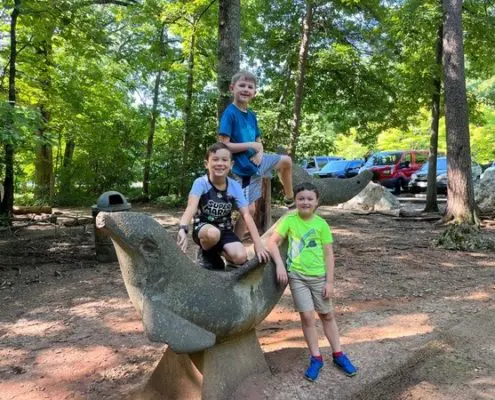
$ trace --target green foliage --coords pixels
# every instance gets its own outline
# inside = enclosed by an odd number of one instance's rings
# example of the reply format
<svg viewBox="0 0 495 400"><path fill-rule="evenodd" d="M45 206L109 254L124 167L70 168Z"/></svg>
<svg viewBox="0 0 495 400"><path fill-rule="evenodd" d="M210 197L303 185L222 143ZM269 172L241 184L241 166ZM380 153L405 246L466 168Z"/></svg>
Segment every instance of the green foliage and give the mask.
<svg viewBox="0 0 495 400"><path fill-rule="evenodd" d="M155 81L160 71L162 77L157 106L158 113L151 164L151 196L168 205L179 204L178 193L204 171L203 160L207 147L216 140L216 64L218 5L210 0L173 1L161 0L143 0L130 7L77 0L25 0L18 20L17 103L14 109L7 103L9 52L8 45L0 47L0 142L15 144L15 176L16 202L29 204L35 173L35 150L38 139L47 142L53 147L56 200L57 204L92 204L103 191L114 189L139 199L139 189L132 184L142 181ZM337 154L350 158L361 157L370 149L429 148L430 109L434 78L440 77L440 69L435 60L436 37L442 16L438 0L389 2L375 0L329 1L315 1L314 24L310 44L305 85L305 97L297 157L319 154ZM305 8L305 1L281 1L247 0L242 2L241 65L255 72L259 78L258 96L251 106L257 114L266 151L274 151L289 145L302 18ZM495 94L492 56L495 43L493 4L477 1L465 2L465 40L471 120L471 145L474 158L481 163L495 158ZM14 1L6 1L0 7L0 31L2 43L8 44L10 14ZM190 58L194 54L192 108L188 133L184 121ZM445 127L441 121L439 149L445 151ZM184 136L189 138L188 148L184 149ZM35 134L41 127L44 137Z"/></svg>

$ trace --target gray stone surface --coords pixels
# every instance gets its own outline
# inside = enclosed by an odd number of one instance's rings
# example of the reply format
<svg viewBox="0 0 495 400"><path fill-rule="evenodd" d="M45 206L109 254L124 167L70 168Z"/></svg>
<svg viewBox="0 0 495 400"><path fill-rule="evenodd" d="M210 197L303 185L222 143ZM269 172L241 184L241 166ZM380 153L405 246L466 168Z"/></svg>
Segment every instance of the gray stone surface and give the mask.
<svg viewBox="0 0 495 400"><path fill-rule="evenodd" d="M344 209L374 212L393 213L399 214L400 206L399 200L386 189L382 185L371 182L369 182L367 186L358 194L342 205Z"/></svg>
<svg viewBox="0 0 495 400"><path fill-rule="evenodd" d="M495 170L486 170L481 180L474 186L475 200L476 203L482 212L488 213L495 212Z"/></svg>
<svg viewBox="0 0 495 400"><path fill-rule="evenodd" d="M368 184L371 181L372 175L371 171L366 170L354 177L346 179L330 178L316 178L310 175L301 167L294 165L293 168L293 186L295 187L304 182L311 182L317 187L320 193L320 204L325 205L337 205L346 202L351 199L363 190Z"/></svg>

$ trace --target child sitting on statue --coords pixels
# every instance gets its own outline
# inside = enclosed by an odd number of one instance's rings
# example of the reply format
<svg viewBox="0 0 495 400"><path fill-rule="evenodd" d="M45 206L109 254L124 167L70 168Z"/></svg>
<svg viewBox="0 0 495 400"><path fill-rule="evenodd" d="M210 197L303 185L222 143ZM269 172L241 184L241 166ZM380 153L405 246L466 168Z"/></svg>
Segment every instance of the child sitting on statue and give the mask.
<svg viewBox="0 0 495 400"><path fill-rule="evenodd" d="M185 252L187 245L188 225L193 218L192 235L194 242L200 246L198 257L199 264L205 268L215 270L224 270L225 266L221 254L225 257L228 262L235 264L244 264L247 260L247 254L246 249L232 229L232 222L231 213L234 208L238 209L246 224L253 241L256 254L260 262L268 262L269 255L262 245L260 237L253 219L249 213L248 204L244 196L240 185L228 176L233 164L232 155L228 147L222 143L214 143L207 151L205 162L207 174L195 180L188 198L188 205L181 218L177 241L178 246Z"/></svg>
<svg viewBox="0 0 495 400"><path fill-rule="evenodd" d="M278 172L284 191L285 196L284 201L286 206L290 208L294 205L292 183L292 161L290 156L264 153L260 132L255 113L248 109L248 104L254 97L256 93L256 78L251 72L241 71L232 76L230 88L233 96L233 102L226 108L221 117L218 135L218 141L225 143L233 154L234 162L233 171L235 179L241 184L246 198L249 204L250 215L253 216L255 212L255 201L261 197L262 177L271 177L273 169ZM238 219L235 229L236 234L242 238L245 232L246 222L242 217Z"/></svg>

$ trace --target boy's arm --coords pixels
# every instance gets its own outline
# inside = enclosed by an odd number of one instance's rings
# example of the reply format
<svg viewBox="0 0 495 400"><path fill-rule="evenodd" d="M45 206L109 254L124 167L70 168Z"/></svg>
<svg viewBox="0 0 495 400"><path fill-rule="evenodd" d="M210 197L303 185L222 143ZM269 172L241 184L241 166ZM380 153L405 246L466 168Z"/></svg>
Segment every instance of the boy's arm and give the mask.
<svg viewBox="0 0 495 400"><path fill-rule="evenodd" d="M284 262L279 251L279 247L283 240L283 237L278 233L274 231L269 239L268 244L268 249L276 266L276 270L277 280L283 285L287 284L288 280L287 272L285 268Z"/></svg>
<svg viewBox="0 0 495 400"><path fill-rule="evenodd" d="M258 141L259 137L257 138L255 142L236 143L232 143L229 136L218 134L217 137L217 141L226 144L229 149L232 153L236 153L246 151L253 149L257 153L263 150L262 142Z"/></svg>
<svg viewBox="0 0 495 400"><path fill-rule="evenodd" d="M326 284L323 293L323 297L326 298L333 296L334 286L334 270L335 262L333 248L332 244L328 243L323 245L325 261L326 269Z"/></svg>
<svg viewBox="0 0 495 400"><path fill-rule="evenodd" d="M178 225L183 226L187 226L196 212L198 208L200 198L196 195L190 194L188 198L188 203L186 209L183 214ZM177 244L182 251L185 252L187 248L187 234L183 229L179 229L177 240Z"/></svg>
<svg viewBox="0 0 495 400"><path fill-rule="evenodd" d="M250 159L254 164L258 166L260 165L264 154L263 147L260 136L258 136L255 141L261 144L261 149L258 151L257 151L255 155L253 155Z"/></svg>
<svg viewBox="0 0 495 400"><path fill-rule="evenodd" d="M254 221L252 217L249 212L249 207L243 207L238 210L242 216L253 241L256 254L260 262L267 262L269 259L269 254L263 245Z"/></svg>

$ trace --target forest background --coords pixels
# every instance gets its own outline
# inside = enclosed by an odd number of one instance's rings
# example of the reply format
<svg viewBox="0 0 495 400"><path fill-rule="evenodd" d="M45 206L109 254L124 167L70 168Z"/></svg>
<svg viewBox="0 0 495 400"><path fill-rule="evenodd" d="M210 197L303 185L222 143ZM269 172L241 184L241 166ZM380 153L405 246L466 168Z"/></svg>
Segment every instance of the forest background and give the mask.
<svg viewBox="0 0 495 400"><path fill-rule="evenodd" d="M15 205L90 205L104 191L116 189L131 199L150 199L170 206L182 203L194 178L201 174L205 149L216 140L218 113L217 64L219 8L215 0L168 1L162 0L2 0L0 18L0 182L4 179L8 150L14 148ZM304 97L300 115L295 115L300 52L308 1L243 0L241 8L241 67L255 73L259 79L257 96L252 106L259 119L266 151L276 151L282 146L293 150L294 159L317 154L336 154L349 158L362 158L369 150L429 149L432 99L442 69L436 57L436 43L442 20L441 2L432 0L418 1L351 0L315 1L305 70ZM495 3L488 0L472 0L463 2L463 22L472 158L482 164L495 159ZM16 107L9 105L9 76L12 57L12 15L18 10L15 33ZM438 150L445 152L445 125L441 118Z"/></svg>

